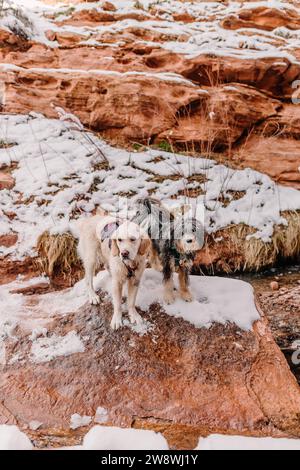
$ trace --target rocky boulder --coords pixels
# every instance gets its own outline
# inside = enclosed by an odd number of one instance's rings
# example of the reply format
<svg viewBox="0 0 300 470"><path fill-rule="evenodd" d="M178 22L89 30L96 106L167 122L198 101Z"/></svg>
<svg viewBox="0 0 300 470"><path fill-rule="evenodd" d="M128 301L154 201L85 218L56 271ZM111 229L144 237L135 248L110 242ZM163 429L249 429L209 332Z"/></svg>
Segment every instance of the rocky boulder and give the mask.
<svg viewBox="0 0 300 470"><path fill-rule="evenodd" d="M300 127L300 106L289 104L283 106L281 110L275 115L267 119L254 130L233 154L233 161L242 167L254 167L259 171L269 174L273 179L281 184L294 186L295 188L300 189L300 147L298 138Z"/></svg>
<svg viewBox="0 0 300 470"><path fill-rule="evenodd" d="M283 26L292 30L297 30L300 26L300 18L295 10L282 9L270 8L264 6L251 9L242 9L235 15L230 16L221 21L221 26L226 29L255 28L267 31L271 31L278 27L282 27Z"/></svg>
<svg viewBox="0 0 300 470"><path fill-rule="evenodd" d="M15 181L13 177L8 173L7 173L0 171L0 190L5 189L11 189L14 187L15 183Z"/></svg>
<svg viewBox="0 0 300 470"><path fill-rule="evenodd" d="M168 310L156 303L141 311L144 321L144 326L134 327L126 321L124 326L114 333L109 327L112 311L111 301L104 290L100 290L101 302L97 307L86 304L81 282L70 290L40 295L34 292L34 284L30 289L14 290L21 285L17 282L10 286L15 304L14 314L10 316L10 329L1 345L0 424L18 424L31 438L37 446L78 443L92 423L151 429L162 432L172 448L188 449L195 448L199 437L212 433L219 433L260 436L300 436L299 414L300 410L300 397L299 388L272 336L264 318L255 310L252 291L242 282L214 278L193 278L192 286L195 291L199 310L191 317L192 307L177 300L175 305ZM155 292L160 282L158 276L146 279L141 298L148 293L155 300ZM251 329L242 329L232 322L225 323L230 311L238 324L257 318ZM70 429L71 417L75 414L91 418L74 430ZM235 311L232 288L237 296L243 295L244 303L237 301L240 312ZM210 318L223 318L222 323L205 324ZM224 305L223 312L219 311L220 302Z"/></svg>
<svg viewBox="0 0 300 470"><path fill-rule="evenodd" d="M156 137L160 140L167 139L175 143L198 144L203 142L222 147L226 147L237 140L243 132L257 123L275 115L281 103L246 85L234 84L230 86L222 85L199 90L191 82L180 79L176 75L166 74L156 75L121 73L82 72L64 73L52 70L50 74L40 70L13 69L2 74L6 82L6 109L11 112L29 112L33 106L36 111L44 112L51 117L55 117L51 104L58 104L76 114L84 124L94 129L103 131L104 136L117 140L147 141Z"/></svg>

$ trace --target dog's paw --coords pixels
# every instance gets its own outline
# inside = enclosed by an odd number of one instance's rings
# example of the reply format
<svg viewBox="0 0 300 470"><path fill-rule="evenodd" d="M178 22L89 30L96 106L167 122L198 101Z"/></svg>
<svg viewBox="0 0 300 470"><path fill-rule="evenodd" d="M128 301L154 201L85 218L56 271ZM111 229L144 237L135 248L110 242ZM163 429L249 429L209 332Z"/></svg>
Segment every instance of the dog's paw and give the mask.
<svg viewBox="0 0 300 470"><path fill-rule="evenodd" d="M113 315L110 325L113 330L115 330L119 329L122 325L122 317L119 315Z"/></svg>
<svg viewBox="0 0 300 470"><path fill-rule="evenodd" d="M143 319L142 318L136 311L131 311L133 312L129 312L129 318L131 323L139 325L143 323Z"/></svg>
<svg viewBox="0 0 300 470"><path fill-rule="evenodd" d="M173 291L168 291L164 293L164 302L169 305L175 302L175 292Z"/></svg>
<svg viewBox="0 0 300 470"><path fill-rule="evenodd" d="M89 300L90 304L95 305L99 304L100 303L100 299L98 295L94 292L90 292L92 293L89 293Z"/></svg>
<svg viewBox="0 0 300 470"><path fill-rule="evenodd" d="M194 300L193 296L190 291L186 290L188 291L184 291L180 292L180 294L181 298L187 302L192 302Z"/></svg>

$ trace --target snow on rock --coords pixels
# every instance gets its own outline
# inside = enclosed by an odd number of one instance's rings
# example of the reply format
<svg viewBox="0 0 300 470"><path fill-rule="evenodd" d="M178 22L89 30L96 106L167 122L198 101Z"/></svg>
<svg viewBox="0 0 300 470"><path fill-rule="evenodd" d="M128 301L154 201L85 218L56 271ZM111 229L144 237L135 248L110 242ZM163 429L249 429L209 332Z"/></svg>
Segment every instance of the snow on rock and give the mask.
<svg viewBox="0 0 300 470"><path fill-rule="evenodd" d="M166 434L175 440L177 448L183 448L188 439L195 446L201 431L211 430L213 416L214 430L230 434L252 434L282 436L300 436L298 419L300 404L299 388L282 353L276 345L264 318L259 319L254 307L252 294L245 284L227 279L192 277L192 287L197 303L191 306L191 311L178 308L177 299L173 307L178 309L175 313L157 302L141 313L143 320L152 324L145 334L133 331L125 325L116 332L111 331L112 306L110 297L104 291L108 279L100 276L95 279L96 287L101 285L100 305L93 306L88 304L83 281L67 291L70 298L78 293L83 303L67 313L53 315L52 309L58 312L55 302L61 305L61 297L65 299L65 292L58 291L41 310L41 304L46 294L32 294L26 302L35 304L35 310L26 311L36 330L38 321L47 329L47 336L31 341L30 323L21 318L12 334L17 341L9 337L4 342L6 349L6 361L0 386L0 401L9 406L9 417L5 407L0 406L0 422L14 422L14 416L29 426L31 421L39 421L42 425L43 438L36 437L40 445L46 433L54 427L70 434L71 415L78 414L76 424L82 424L83 417L91 417L95 424L99 419L112 426L130 427L134 419L139 428L149 424L149 418L166 423ZM161 273L145 272L146 282L142 281L142 290L149 287L149 296L145 298L146 303L156 302L161 286ZM71 340L71 349L63 343L70 334L81 347L84 341L85 350L79 353ZM33 347L36 347L37 362L33 361ZM53 394L60 397L53 408ZM245 328L249 326L247 331L241 330L234 322ZM202 320L205 327L212 321L210 328L200 327ZM141 302L138 298L138 304L147 307ZM124 320L129 315L124 312ZM251 322L257 320L250 329Z"/></svg>
<svg viewBox="0 0 300 470"><path fill-rule="evenodd" d="M74 330L70 331L64 336L58 336L48 331L48 324L56 317L62 317L83 307L88 302L85 281L81 280L72 287L61 291L35 296L35 303L28 302L26 297L21 294L15 294L10 291L22 287L22 282L18 281L0 287L0 334L0 362L5 364L5 348L4 341L8 338L16 342L15 330L18 324L30 332L28 337L31 342L31 361L39 363L48 362L60 356L83 352L85 348L83 340ZM260 318L254 303L253 289L249 284L239 280L191 275L191 289L195 300L188 304L178 297L173 305L163 304L163 297L162 274L152 269L147 269L144 273L137 297L137 306L147 313L150 306L156 303L161 304L166 313L175 317L180 317L199 328L203 327L208 328L214 322L225 324L230 321L244 330L251 330L253 322ZM111 281L109 275L106 271L100 271L94 280L95 289L100 289L111 295ZM141 325L132 325L125 316L124 325L141 336L152 333L153 325L146 317ZM29 282L33 284L40 278L35 278ZM175 273L175 283L178 283L178 277ZM24 281L25 286L29 283Z"/></svg>
<svg viewBox="0 0 300 470"><path fill-rule="evenodd" d="M55 315L63 316L69 312L77 309L86 302L85 293L82 283L79 283L71 289L67 289L64 291L45 294L38 297L36 302L30 302L30 298L14 291L32 286L44 282L47 278L42 276L24 280L20 278L9 284L0 285L0 364L6 364L5 340L10 338L10 341L17 342L17 336L15 333L17 326L22 326L29 334L28 338L32 343L32 360L39 362L51 360L57 356L66 354L66 355L84 351L84 344L75 331L71 331L65 336L60 337L55 335L47 337L48 330L46 326L53 319ZM15 359L20 359L16 354Z"/></svg>
<svg viewBox="0 0 300 470"><path fill-rule="evenodd" d="M71 416L70 428L75 430L76 429L82 427L88 426L91 423L92 419L90 416L82 416L79 414L76 413Z"/></svg>
<svg viewBox="0 0 300 470"><path fill-rule="evenodd" d="M81 40L81 45L102 46L106 44L106 36L111 35L116 35L131 29L140 29L158 35L164 35L168 38L164 42L152 40L151 44L191 58L201 54L212 54L246 58L277 57L284 57L295 61L290 49L299 47L300 41L299 30L292 31L292 34L279 34L282 41L278 46L276 42L278 35L275 22L273 31L260 31L259 26L254 23L249 29L241 27L237 29L220 26L229 18L237 18L241 9L255 12L262 8L268 9L274 8L278 16L284 16L285 12L290 13L295 25L299 16L299 8L286 1L270 2L259 1L255 2L221 2L163 1L157 2L126 0L114 3L116 10L114 17L115 21L102 24L96 21L92 24L87 25L83 18L82 25L76 21L73 25L71 20L74 14L80 21L80 14L84 19L84 11L94 11L105 13L98 2L92 2L75 4L71 7L56 5L46 5L36 0L16 0L12 2L6 2L25 13L32 26L26 30L30 38L44 43L51 47L57 47L57 42L48 40L44 32L50 30L57 33L78 35ZM8 28L15 23L15 17L10 13L7 18L2 19L2 25ZM289 15L286 13L286 20L282 22L282 28L289 25ZM134 14L143 15L143 21L134 18ZM189 22L180 21L184 15L190 18Z"/></svg>
<svg viewBox="0 0 300 470"><path fill-rule="evenodd" d="M17 426L11 425L0 425L0 450L32 450L33 447L29 439L24 433L19 430Z"/></svg>
<svg viewBox="0 0 300 470"><path fill-rule="evenodd" d="M161 434L153 431L134 429L124 429L115 427L99 426L94 426L85 436L83 442L83 449L86 450L168 450L169 448L166 440Z"/></svg>
<svg viewBox="0 0 300 470"><path fill-rule="evenodd" d="M19 278L9 284L0 285L0 364L6 364L6 354L4 340L9 339L15 343L18 340L15 334L15 330L18 325L21 325L31 332L30 340L36 339L40 335L45 335L47 331L44 325L47 319L42 318L41 311L40 309L35 310L34 305L32 310L26 306L26 297L19 293L14 293L13 291L18 289L27 287L45 281L46 277L40 276L25 281Z"/></svg>
<svg viewBox="0 0 300 470"><path fill-rule="evenodd" d="M32 343L31 352L31 357L33 362L39 363L51 361L57 357L62 356L67 356L75 353L84 352L85 348L83 343L80 338L75 331L71 331L64 336L51 335L53 336L42 338L37 339Z"/></svg>
<svg viewBox="0 0 300 470"><path fill-rule="evenodd" d="M4 0L0 20L0 27L17 34L25 39L38 41L51 46L51 42L46 39L45 32L46 28L51 26L44 16L45 9L43 6L42 2L36 1L30 2L32 1ZM35 6L36 11L32 10Z"/></svg>
<svg viewBox="0 0 300 470"><path fill-rule="evenodd" d="M34 430L38 430L41 427L43 423L39 421L35 420L31 420L33 421L30 421L29 426L30 429L36 431Z"/></svg>
<svg viewBox="0 0 300 470"><path fill-rule="evenodd" d="M18 242L12 247L0 247L0 254L20 259L27 255L34 255L36 242L42 228L53 233L61 233L69 229L75 230L75 225L70 223L74 217L88 215L99 203L111 210L121 209L128 204L125 195L131 196L134 181L134 198L144 196L150 193L167 203L174 203L171 198L177 194L178 203L184 202L184 196L180 195L187 188L200 188L205 194L190 199L190 204L205 207L204 216L205 228L207 232L213 232L232 224L244 223L256 229L255 236L269 242L276 224L285 224L285 219L281 215L282 211L300 209L300 192L294 189L277 185L267 176L247 168L243 170L234 170L204 158L193 158L156 150L150 150L136 153L112 147L91 134L87 135L78 130L70 123L44 117L33 113L32 115L0 115L0 138L13 146L0 149L0 165L10 165L13 161L19 165L12 173L16 183L14 189L1 191L0 210L0 235L14 232L18 234ZM99 162L99 147L106 155L110 168L96 169ZM203 175L205 182L188 182L187 178L193 175ZM239 199L235 200L229 194L233 191L245 192ZM162 175L166 178L158 183L148 176ZM178 174L178 170L182 177L175 181L167 178ZM5 212L15 212L17 216L12 219ZM152 162L156 157L160 157L161 161ZM227 204L220 202L222 195Z"/></svg>
<svg viewBox="0 0 300 470"><path fill-rule="evenodd" d="M98 407L95 414L94 421L95 423L99 424L103 424L107 422L108 420L108 413L107 409L106 409L102 407Z"/></svg>
<svg viewBox="0 0 300 470"><path fill-rule="evenodd" d="M271 438L273 437L260 438L239 436L233 436L213 434L205 438L200 438L196 450L300 450L300 439Z"/></svg>
<svg viewBox="0 0 300 470"><path fill-rule="evenodd" d="M140 307L143 311L147 311L151 304L160 303L167 314L178 318L182 318L198 328L202 327L209 328L213 322L224 324L228 322L234 323L240 328L244 330L251 330L253 322L260 318L259 314L255 306L254 299L253 289L250 284L239 280L217 277L191 276L191 291L194 296L194 301L190 303L186 303L183 299L177 298L174 304L169 305L162 303L163 293L162 278L162 274L152 269L147 269L144 273L138 293L136 305ZM96 278L95 287L103 289L111 294L111 283L110 278L107 272L100 272ZM177 277L175 274L175 282L178 282Z"/></svg>
<svg viewBox="0 0 300 470"><path fill-rule="evenodd" d="M30 334L29 338L31 341L35 341L38 337L43 336L45 337L47 334L47 328L43 327L38 327L33 329L31 335Z"/></svg>

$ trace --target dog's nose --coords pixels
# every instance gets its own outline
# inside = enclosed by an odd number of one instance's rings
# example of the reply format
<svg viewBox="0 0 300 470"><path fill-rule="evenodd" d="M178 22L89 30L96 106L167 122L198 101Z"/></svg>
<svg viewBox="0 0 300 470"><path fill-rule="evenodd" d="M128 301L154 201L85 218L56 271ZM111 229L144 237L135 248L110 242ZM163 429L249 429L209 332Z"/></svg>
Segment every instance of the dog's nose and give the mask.
<svg viewBox="0 0 300 470"><path fill-rule="evenodd" d="M127 250L125 250L121 252L122 257L124 258L128 258L129 256L129 251Z"/></svg>
<svg viewBox="0 0 300 470"><path fill-rule="evenodd" d="M193 239L187 239L186 242L188 243L192 243L193 241Z"/></svg>

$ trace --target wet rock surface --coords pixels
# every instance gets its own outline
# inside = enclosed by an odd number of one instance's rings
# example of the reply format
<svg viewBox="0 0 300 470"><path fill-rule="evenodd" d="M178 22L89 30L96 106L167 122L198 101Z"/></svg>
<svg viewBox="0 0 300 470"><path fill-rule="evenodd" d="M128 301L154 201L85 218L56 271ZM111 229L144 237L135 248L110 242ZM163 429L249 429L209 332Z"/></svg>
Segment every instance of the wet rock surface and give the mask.
<svg viewBox="0 0 300 470"><path fill-rule="evenodd" d="M252 284L257 294L258 301L264 311L268 320L274 339L286 357L292 371L300 384L300 365L298 352L300 336L300 282L299 267L296 266L289 271L289 268L274 270L275 273L269 272L267 276L252 279ZM274 291L268 284L269 281L278 283L278 290Z"/></svg>
<svg viewBox="0 0 300 470"><path fill-rule="evenodd" d="M43 362L36 359L28 329L19 325L13 334L17 340L6 339L6 364L1 366L0 401L0 422L17 424L28 433L36 446L62 445L79 442L88 428L70 430L71 415L76 413L93 417L98 407L104 408L107 412L105 424L153 429L163 432L172 448L194 448L199 436L215 432L252 435L300 436L299 414L300 406L299 388L282 354L276 345L264 320L256 322L253 331L245 332L232 325L213 324L209 329L198 329L189 323L166 315L157 304L152 306L149 312L142 314L148 323L148 330L142 336L127 325L115 333L110 329L111 303L104 294L99 308L86 305L77 311L63 316L48 315L52 305L41 305L38 315L47 329L47 337L56 336L63 337L76 330L85 346L85 351L62 356ZM44 295L33 294L32 289L25 298L28 306L40 303ZM35 431L29 427L33 420L43 424Z"/></svg>

